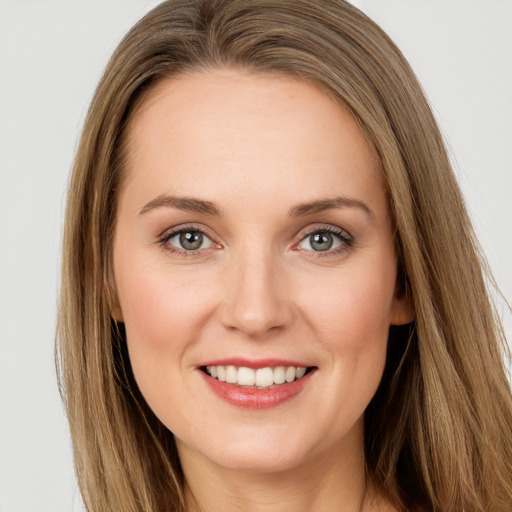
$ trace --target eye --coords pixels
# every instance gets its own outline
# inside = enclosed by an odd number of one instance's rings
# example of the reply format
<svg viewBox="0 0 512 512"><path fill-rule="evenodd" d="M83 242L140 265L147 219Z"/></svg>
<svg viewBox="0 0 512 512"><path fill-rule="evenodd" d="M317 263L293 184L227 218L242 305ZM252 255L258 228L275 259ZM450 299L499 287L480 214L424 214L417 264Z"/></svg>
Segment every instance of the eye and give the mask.
<svg viewBox="0 0 512 512"><path fill-rule="evenodd" d="M160 241L164 245L169 246L173 250L189 252L210 248L213 244L212 240L201 230L189 228L181 228L181 229L173 231L165 235Z"/></svg>
<svg viewBox="0 0 512 512"><path fill-rule="evenodd" d="M351 246L354 239L343 230L340 230L332 228L318 228L306 235L303 239L297 246L300 249L316 252L327 252L336 253Z"/></svg>

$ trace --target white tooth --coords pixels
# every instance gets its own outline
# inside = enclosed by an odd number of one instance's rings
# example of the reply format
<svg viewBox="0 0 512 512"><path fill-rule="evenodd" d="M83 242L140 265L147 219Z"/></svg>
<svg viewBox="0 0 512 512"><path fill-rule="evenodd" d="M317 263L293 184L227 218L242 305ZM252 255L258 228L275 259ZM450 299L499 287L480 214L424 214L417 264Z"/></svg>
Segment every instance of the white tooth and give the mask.
<svg viewBox="0 0 512 512"><path fill-rule="evenodd" d="M303 377L305 375L306 369L305 367L300 367L296 368L296 378L299 379Z"/></svg>
<svg viewBox="0 0 512 512"><path fill-rule="evenodd" d="M255 383L255 372L253 369L245 367L240 367L238 370L238 385L242 385L253 386Z"/></svg>
<svg viewBox="0 0 512 512"><path fill-rule="evenodd" d="M285 381L285 368L283 367L276 367L273 372L274 376L273 375L273 380L275 384L283 384Z"/></svg>
<svg viewBox="0 0 512 512"><path fill-rule="evenodd" d="M230 366L226 366L226 382L229 383L236 383L237 381L237 370L235 366L229 365Z"/></svg>
<svg viewBox="0 0 512 512"><path fill-rule="evenodd" d="M286 369L285 378L288 383L295 381L296 372L295 367L289 367Z"/></svg>
<svg viewBox="0 0 512 512"><path fill-rule="evenodd" d="M223 381L227 380L226 379L226 371L224 366L217 366L217 376L218 380Z"/></svg>
<svg viewBox="0 0 512 512"><path fill-rule="evenodd" d="M217 377L217 367L215 366L211 366L208 368L210 368L209 372L212 377L215 378Z"/></svg>
<svg viewBox="0 0 512 512"><path fill-rule="evenodd" d="M255 385L261 387L267 387L272 385L274 381L274 376L272 368L267 367L265 368L261 368L256 371L255 381Z"/></svg>

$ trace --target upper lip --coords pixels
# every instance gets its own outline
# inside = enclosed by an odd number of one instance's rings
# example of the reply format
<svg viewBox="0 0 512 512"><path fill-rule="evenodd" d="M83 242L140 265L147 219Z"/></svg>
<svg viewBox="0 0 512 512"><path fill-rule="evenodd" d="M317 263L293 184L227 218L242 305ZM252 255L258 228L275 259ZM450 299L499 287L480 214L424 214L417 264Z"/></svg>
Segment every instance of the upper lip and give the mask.
<svg viewBox="0 0 512 512"><path fill-rule="evenodd" d="M287 359L275 358L249 359L241 357L229 357L231 358L214 359L206 361L197 366L199 368L209 366L228 366L245 367L255 369L270 367L277 367L281 366L286 367L302 367L309 368L311 365L300 361Z"/></svg>

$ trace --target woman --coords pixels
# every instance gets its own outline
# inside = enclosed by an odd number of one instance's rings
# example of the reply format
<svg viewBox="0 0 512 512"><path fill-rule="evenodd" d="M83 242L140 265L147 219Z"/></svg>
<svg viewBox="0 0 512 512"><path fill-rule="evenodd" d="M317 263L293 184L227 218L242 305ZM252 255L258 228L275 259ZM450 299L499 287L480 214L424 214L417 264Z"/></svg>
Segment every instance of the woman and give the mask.
<svg viewBox="0 0 512 512"><path fill-rule="evenodd" d="M116 51L98 87L84 127L68 194L59 330L61 384L70 420L79 484L88 510L315 510L377 511L406 510L506 511L512 506L512 399L503 364L504 338L487 296L477 245L435 121L411 69L388 37L358 10L343 1L225 1L171 0L154 9L129 32Z"/></svg>

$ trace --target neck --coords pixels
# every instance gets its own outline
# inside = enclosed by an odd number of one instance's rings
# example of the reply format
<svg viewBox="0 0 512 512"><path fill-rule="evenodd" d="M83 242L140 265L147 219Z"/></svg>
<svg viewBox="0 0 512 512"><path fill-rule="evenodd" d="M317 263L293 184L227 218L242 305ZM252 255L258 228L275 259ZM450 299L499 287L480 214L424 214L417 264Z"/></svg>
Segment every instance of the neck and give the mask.
<svg viewBox="0 0 512 512"><path fill-rule="evenodd" d="M376 510L383 511L388 509L379 507L374 496L371 500L365 484L365 471L362 435L358 444L351 443L350 451L341 446L337 449L315 455L289 469L278 471L251 471L222 467L177 440L178 449L186 481L186 496L189 512L237 512L241 510L248 512L287 512L291 510L298 512L366 512Z"/></svg>

